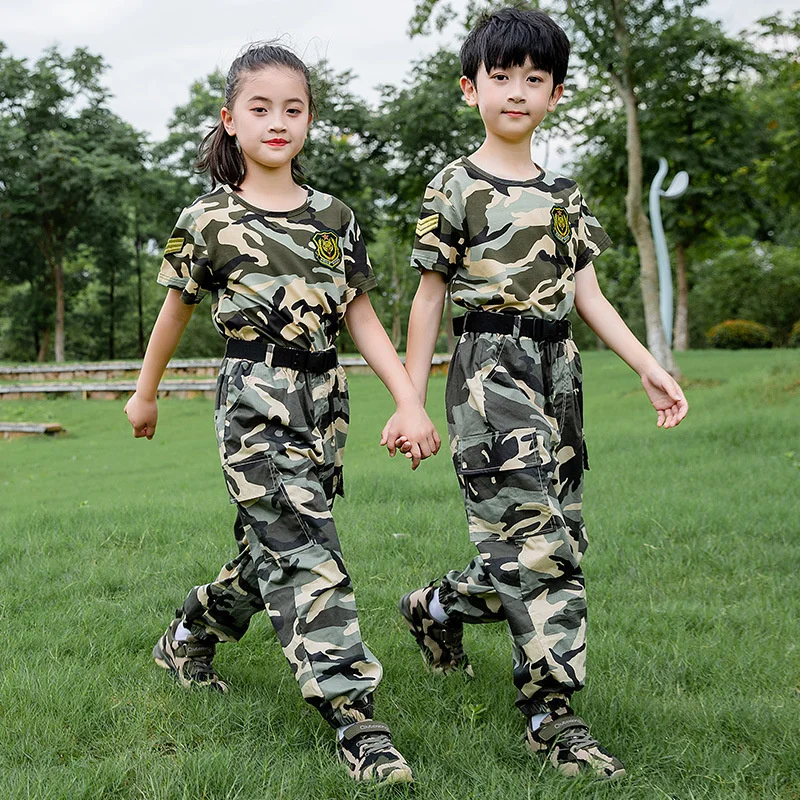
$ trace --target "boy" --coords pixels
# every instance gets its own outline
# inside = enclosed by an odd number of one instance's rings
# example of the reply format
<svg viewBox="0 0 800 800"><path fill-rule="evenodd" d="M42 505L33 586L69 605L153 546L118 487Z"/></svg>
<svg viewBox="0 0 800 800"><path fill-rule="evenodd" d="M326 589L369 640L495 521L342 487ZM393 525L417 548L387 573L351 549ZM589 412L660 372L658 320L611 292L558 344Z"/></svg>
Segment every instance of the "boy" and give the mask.
<svg viewBox="0 0 800 800"><path fill-rule="evenodd" d="M432 671L472 670L462 646L463 624L506 620L512 634L517 705L525 716L527 747L568 776L586 773L610 779L625 775L623 764L599 744L570 706L571 695L585 683L585 594L580 562L587 545L581 510L583 468L588 466L582 431L582 389L580 359L566 318L573 305L595 333L639 374L662 428L677 426L689 408L679 386L636 339L599 290L592 262L611 243L572 181L539 168L531 159L531 135L562 96L570 45L564 32L545 13L507 8L483 18L463 43L461 87L467 103L480 112L487 136L476 152L445 167L429 184L422 205L411 263L422 274L409 319L407 369L423 402L447 284L454 302L468 311L453 327L460 337L451 362L446 391L447 419L453 459L465 503L470 535L480 554L463 570L404 596L399 607Z"/></svg>

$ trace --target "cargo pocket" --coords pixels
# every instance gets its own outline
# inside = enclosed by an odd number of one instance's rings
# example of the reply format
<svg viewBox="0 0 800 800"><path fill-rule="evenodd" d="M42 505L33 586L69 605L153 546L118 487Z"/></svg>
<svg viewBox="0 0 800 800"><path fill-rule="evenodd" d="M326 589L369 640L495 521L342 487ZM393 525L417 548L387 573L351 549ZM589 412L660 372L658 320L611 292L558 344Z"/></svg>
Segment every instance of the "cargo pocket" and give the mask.
<svg viewBox="0 0 800 800"><path fill-rule="evenodd" d="M274 494L279 489L279 472L273 461L272 446L267 435L267 426L262 410L258 408L253 388L246 381L252 365L243 361L241 365L235 365L218 398L220 420L217 426L221 461L231 502L246 505L267 495Z"/></svg>
<svg viewBox="0 0 800 800"><path fill-rule="evenodd" d="M246 506L263 497L276 493L280 487L279 476L270 455L261 455L255 458L247 458L240 460L229 456L223 459L223 469L229 493L231 497L231 502Z"/></svg>
<svg viewBox="0 0 800 800"><path fill-rule="evenodd" d="M552 485L552 462L545 433L536 428L519 428L504 432L488 432L461 438L457 444L454 462L463 492L471 540L478 543L494 536L503 540L518 539L552 530L558 523L560 516Z"/></svg>

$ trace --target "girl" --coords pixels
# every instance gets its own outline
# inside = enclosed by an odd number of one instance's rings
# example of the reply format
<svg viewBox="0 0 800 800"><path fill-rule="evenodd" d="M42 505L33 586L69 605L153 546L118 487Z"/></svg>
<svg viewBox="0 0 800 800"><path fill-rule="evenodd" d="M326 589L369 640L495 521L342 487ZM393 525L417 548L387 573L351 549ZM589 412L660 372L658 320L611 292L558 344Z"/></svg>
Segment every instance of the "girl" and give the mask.
<svg viewBox="0 0 800 800"><path fill-rule="evenodd" d="M393 745L387 725L372 721L373 693L383 674L379 662L362 641L351 582L344 564L331 510L335 496L342 493L342 454L349 420L346 380L333 343L343 318L359 350L390 391L397 405L395 437L404 436L414 443L413 466L439 449L439 438L365 293L376 285L359 228L350 209L335 198L303 184L297 163L314 111L308 68L292 52L273 44L253 44L234 62L228 74L220 121L202 143L199 166L210 171L213 189L183 211L167 244L158 282L170 288L151 336L135 392L124 409L137 437L153 438L157 420L156 398L159 381L197 303L211 293L214 324L227 341L216 394L215 423L223 470L231 500L238 512L234 531L239 552L212 583L193 588L152 652L158 665L170 670L182 685L228 690L211 665L217 642L240 640L255 613L266 609L304 697L338 731L336 751L356 780L412 781L411 769Z"/></svg>

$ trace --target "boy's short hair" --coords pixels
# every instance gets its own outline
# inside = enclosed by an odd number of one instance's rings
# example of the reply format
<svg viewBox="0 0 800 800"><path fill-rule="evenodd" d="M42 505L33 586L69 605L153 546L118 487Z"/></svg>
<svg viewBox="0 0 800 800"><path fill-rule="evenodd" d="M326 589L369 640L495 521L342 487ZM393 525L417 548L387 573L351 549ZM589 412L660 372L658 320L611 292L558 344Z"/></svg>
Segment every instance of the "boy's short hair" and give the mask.
<svg viewBox="0 0 800 800"><path fill-rule="evenodd" d="M569 40L563 30L546 14L538 10L526 10L509 7L482 16L464 41L460 51L462 74L474 83L481 64L489 71L493 68L507 69L512 66L522 66L529 57L536 68L552 74L554 88L563 83L566 75L570 49Z"/></svg>

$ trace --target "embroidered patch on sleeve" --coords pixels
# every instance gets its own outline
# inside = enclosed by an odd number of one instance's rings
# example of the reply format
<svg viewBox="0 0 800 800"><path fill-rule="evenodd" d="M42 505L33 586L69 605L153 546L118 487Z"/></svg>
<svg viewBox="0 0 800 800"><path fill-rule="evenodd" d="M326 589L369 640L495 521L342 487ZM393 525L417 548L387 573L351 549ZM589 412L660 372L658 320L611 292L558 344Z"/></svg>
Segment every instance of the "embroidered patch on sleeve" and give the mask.
<svg viewBox="0 0 800 800"><path fill-rule="evenodd" d="M568 214L565 208L561 206L554 206L551 210L551 230L554 237L560 242L564 244L568 243L571 237L572 231Z"/></svg>
<svg viewBox="0 0 800 800"><path fill-rule="evenodd" d="M164 255L168 255L181 250L184 244L185 239L181 238L170 238L167 243L164 251Z"/></svg>
<svg viewBox="0 0 800 800"><path fill-rule="evenodd" d="M415 231L417 236L421 237L433 230L437 227L439 220L439 214L433 214L429 216L421 218L417 222Z"/></svg>
<svg viewBox="0 0 800 800"><path fill-rule="evenodd" d="M313 235L312 240L315 250L315 256L318 261L324 265L332 268L338 266L342 259L341 252L337 235L332 231L321 231Z"/></svg>

